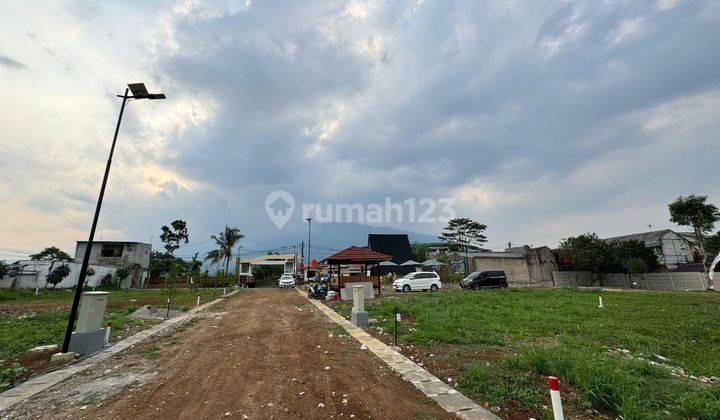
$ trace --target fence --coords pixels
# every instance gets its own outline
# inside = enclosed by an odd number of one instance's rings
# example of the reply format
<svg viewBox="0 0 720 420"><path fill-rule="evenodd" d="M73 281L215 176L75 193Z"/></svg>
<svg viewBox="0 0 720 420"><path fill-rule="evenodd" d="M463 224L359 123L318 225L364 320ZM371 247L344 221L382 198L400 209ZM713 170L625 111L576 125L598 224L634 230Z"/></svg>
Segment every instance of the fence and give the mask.
<svg viewBox="0 0 720 420"><path fill-rule="evenodd" d="M707 279L704 272L663 272L661 273L648 273L631 275L624 273L610 273L605 276L604 287L621 288L630 288L652 290L669 290L674 291L697 290L703 290L707 289ZM588 272L560 271L552 272L554 284L558 287L569 286L592 286L599 285L599 282L593 283L593 276Z"/></svg>

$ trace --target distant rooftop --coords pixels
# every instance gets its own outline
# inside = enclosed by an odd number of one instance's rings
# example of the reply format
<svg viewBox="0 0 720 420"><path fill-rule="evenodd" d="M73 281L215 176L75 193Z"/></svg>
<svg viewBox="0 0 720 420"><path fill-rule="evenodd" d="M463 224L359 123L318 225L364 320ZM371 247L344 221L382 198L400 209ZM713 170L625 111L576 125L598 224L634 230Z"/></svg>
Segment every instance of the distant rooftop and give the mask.
<svg viewBox="0 0 720 420"><path fill-rule="evenodd" d="M100 243L105 244L136 244L151 245L148 243L141 242L135 241L116 241L98 240L94 240L93 243L94 244ZM87 243L87 241L76 241L77 244L80 244Z"/></svg>
<svg viewBox="0 0 720 420"><path fill-rule="evenodd" d="M606 238L602 239L605 241L610 241L614 240L621 241L626 241L635 240L644 242L648 246L654 246L661 245L661 241L662 237L669 233L677 234L673 230L669 229L664 229L662 230L658 230L638 233ZM683 237L682 235L677 235Z"/></svg>

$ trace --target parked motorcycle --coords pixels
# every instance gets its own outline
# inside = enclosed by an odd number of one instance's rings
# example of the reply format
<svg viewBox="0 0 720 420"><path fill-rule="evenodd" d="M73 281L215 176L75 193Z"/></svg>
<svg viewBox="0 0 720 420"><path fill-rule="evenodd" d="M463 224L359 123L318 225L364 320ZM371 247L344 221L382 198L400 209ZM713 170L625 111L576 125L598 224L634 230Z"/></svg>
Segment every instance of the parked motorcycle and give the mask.
<svg viewBox="0 0 720 420"><path fill-rule="evenodd" d="M308 290L308 297L312 299L324 300L327 295L328 291L327 285L319 283L315 283L310 286Z"/></svg>

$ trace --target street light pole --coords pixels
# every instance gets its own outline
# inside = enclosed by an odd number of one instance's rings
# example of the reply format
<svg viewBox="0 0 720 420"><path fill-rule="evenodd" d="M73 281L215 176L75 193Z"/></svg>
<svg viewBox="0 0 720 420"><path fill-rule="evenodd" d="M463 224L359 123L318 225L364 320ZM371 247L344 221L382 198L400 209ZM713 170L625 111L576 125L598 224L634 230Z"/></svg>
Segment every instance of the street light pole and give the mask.
<svg viewBox="0 0 720 420"><path fill-rule="evenodd" d="M308 266L311 266L311 224L312 218L309 217L305 219L308 223L308 256L307 260L308 262Z"/></svg>
<svg viewBox="0 0 720 420"><path fill-rule="evenodd" d="M103 178L94 216L84 254L79 276L74 295L67 327L64 338L62 349L62 353L67 353L68 351L82 291L85 280L95 233L103 200L118 134L127 99L165 99L165 95L161 94L149 94L143 84L130 84L125 90L124 96L116 95L123 99L117 123ZM132 89L133 96L127 95Z"/></svg>

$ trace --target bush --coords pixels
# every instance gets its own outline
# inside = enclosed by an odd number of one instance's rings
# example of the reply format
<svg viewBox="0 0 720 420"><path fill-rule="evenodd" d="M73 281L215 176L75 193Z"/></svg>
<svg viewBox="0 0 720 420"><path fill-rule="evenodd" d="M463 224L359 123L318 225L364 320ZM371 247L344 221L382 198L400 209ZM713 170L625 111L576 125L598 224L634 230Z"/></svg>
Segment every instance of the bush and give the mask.
<svg viewBox="0 0 720 420"><path fill-rule="evenodd" d="M451 271L445 271L441 273L440 272L441 281L444 283L458 283L466 276L462 273L458 273Z"/></svg>
<svg viewBox="0 0 720 420"><path fill-rule="evenodd" d="M18 363L14 361L11 365L6 367L2 370L0 370L0 391L3 391L12 387L21 382L27 377L28 371L24 368Z"/></svg>
<svg viewBox="0 0 720 420"><path fill-rule="evenodd" d="M123 280L127 279L130 274L130 269L127 267L122 266L124 267L118 267L116 271L116 275L118 279L118 283L122 282Z"/></svg>
<svg viewBox="0 0 720 420"><path fill-rule="evenodd" d="M0 280L4 278L8 271L8 265L1 261L0 262Z"/></svg>
<svg viewBox="0 0 720 420"><path fill-rule="evenodd" d="M113 277L111 273L107 273L106 275L101 278L100 286L103 287L110 287L114 286Z"/></svg>
<svg viewBox="0 0 720 420"><path fill-rule="evenodd" d="M63 264L53 269L47 276L46 279L47 283L51 284L54 287L61 282L69 275L71 271L68 265Z"/></svg>

